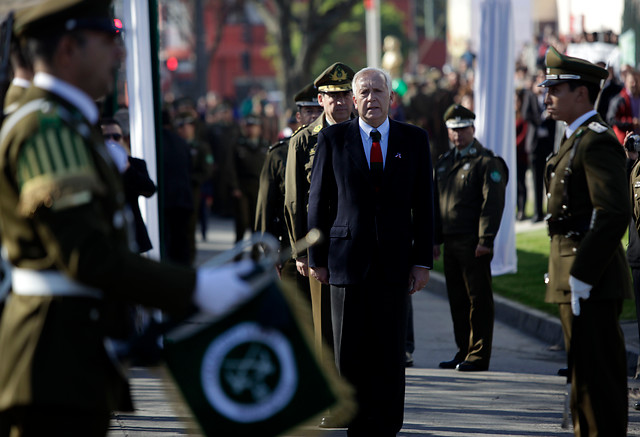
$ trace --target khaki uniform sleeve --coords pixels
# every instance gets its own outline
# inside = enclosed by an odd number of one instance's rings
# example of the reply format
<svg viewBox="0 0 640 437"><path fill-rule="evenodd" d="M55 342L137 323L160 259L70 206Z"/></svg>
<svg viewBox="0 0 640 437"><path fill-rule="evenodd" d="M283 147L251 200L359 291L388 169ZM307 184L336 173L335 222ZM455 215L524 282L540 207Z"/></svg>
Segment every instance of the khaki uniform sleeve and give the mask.
<svg viewBox="0 0 640 437"><path fill-rule="evenodd" d="M479 244L491 248L493 247L494 240L499 228L505 204L505 197L506 185L508 181L508 173L507 166L501 158L495 157L486 157L485 160L484 176L482 194L483 192L483 200L480 213L478 234L479 238Z"/></svg>
<svg viewBox="0 0 640 437"><path fill-rule="evenodd" d="M285 171L285 220L292 249L295 247L295 243L306 235L307 227L307 204L309 183L307 181L305 166L308 161L301 139L303 136L300 134L292 138L290 142ZM293 251L292 254L296 258L307 254L298 254Z"/></svg>

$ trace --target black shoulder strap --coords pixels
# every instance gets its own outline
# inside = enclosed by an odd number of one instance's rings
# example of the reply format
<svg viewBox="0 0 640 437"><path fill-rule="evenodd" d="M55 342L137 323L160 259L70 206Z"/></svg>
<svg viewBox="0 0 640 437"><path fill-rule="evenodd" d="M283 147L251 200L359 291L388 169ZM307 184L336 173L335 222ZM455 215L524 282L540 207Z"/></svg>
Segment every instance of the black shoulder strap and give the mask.
<svg viewBox="0 0 640 437"><path fill-rule="evenodd" d="M563 188L562 209L565 214L569 209L569 185L572 173L572 167L573 163L577 150L579 144L582 138L583 130L582 127L576 134L576 138L572 146L572 148L567 165L564 170Z"/></svg>

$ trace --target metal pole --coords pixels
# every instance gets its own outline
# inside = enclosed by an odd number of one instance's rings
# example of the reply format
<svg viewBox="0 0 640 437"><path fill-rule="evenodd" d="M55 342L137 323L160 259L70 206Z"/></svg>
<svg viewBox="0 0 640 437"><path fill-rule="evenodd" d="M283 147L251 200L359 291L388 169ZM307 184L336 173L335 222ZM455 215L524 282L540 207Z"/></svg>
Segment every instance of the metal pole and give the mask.
<svg viewBox="0 0 640 437"><path fill-rule="evenodd" d="M367 56L367 65L370 67L380 67L381 59L380 10L380 0L365 0L364 2L366 11L365 13Z"/></svg>

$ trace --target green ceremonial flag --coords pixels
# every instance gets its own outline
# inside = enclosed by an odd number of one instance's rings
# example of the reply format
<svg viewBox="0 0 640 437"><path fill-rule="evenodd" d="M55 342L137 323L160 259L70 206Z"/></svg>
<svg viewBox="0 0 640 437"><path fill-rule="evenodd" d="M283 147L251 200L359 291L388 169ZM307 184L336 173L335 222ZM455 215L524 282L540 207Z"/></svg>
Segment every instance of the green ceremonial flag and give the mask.
<svg viewBox="0 0 640 437"><path fill-rule="evenodd" d="M230 315L220 320L200 321L193 319L165 335L166 363L185 400L205 435L237 435L276 436L301 424L331 407L349 416L353 410L350 389L327 369L323 368L310 346L310 328L300 323L303 319L297 315L299 303L294 301L295 295L283 288L281 283L274 278L256 297Z"/></svg>

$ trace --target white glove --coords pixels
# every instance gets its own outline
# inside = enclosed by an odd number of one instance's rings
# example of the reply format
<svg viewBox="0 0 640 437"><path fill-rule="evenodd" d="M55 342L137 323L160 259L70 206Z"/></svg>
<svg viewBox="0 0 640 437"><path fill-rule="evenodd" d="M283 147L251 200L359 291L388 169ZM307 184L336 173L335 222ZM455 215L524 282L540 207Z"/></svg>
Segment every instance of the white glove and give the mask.
<svg viewBox="0 0 640 437"><path fill-rule="evenodd" d="M193 298L194 303L204 312L208 313L215 316L222 316L230 312L238 306L249 299L256 294L258 290L254 290L249 283L243 280L240 276L250 273L255 267L255 263L249 260L243 260L243 261L226 264L220 267L212 268L200 268L197 272L197 278Z"/></svg>
<svg viewBox="0 0 640 437"><path fill-rule="evenodd" d="M571 303L572 313L576 316L580 316L580 299L587 300L590 296L590 292L593 286L585 283L570 275L569 283L571 290Z"/></svg>

